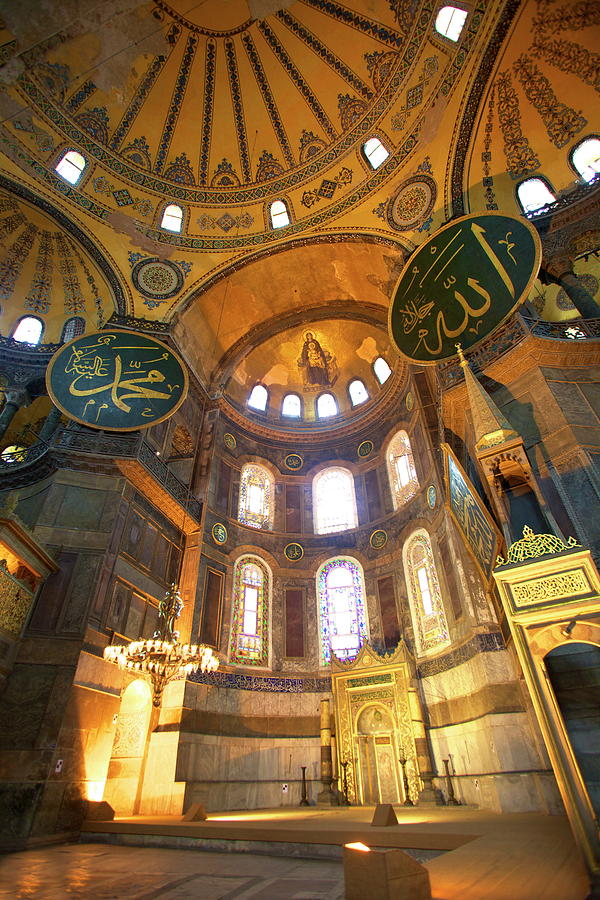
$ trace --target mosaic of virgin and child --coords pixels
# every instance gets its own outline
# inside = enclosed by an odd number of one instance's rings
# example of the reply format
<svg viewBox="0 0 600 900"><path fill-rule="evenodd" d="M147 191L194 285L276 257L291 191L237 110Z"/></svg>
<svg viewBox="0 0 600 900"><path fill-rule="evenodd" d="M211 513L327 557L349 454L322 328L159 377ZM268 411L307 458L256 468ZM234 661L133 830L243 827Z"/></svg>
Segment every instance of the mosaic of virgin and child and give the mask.
<svg viewBox="0 0 600 900"><path fill-rule="evenodd" d="M332 386L337 378L337 366L335 357L327 350L323 348L313 332L306 332L301 354L298 360L298 365L301 371L305 386Z"/></svg>

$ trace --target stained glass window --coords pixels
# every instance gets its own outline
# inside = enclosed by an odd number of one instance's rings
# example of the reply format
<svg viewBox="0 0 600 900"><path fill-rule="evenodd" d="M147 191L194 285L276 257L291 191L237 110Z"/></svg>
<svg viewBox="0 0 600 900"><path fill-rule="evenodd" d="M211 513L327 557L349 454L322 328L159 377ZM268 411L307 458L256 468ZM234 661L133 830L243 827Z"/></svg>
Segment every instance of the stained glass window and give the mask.
<svg viewBox="0 0 600 900"><path fill-rule="evenodd" d="M359 379L354 379L349 385L348 389L351 401L353 407L363 403L369 399L369 395L363 381Z"/></svg>
<svg viewBox="0 0 600 900"><path fill-rule="evenodd" d="M588 182L592 181L600 172L600 139L594 137L588 138L579 143L571 153L571 161L574 167L582 178Z"/></svg>
<svg viewBox="0 0 600 900"><path fill-rule="evenodd" d="M270 571L265 563L256 556L243 556L236 563L234 571L234 591L230 649L230 661L251 665L268 665L269 657L269 642L268 638L269 626L270 586L271 580Z"/></svg>
<svg viewBox="0 0 600 900"><path fill-rule="evenodd" d="M84 333L85 329L85 320L81 317L70 317L65 321L60 339L64 342L67 342Z"/></svg>
<svg viewBox="0 0 600 900"><path fill-rule="evenodd" d="M81 177L86 165L86 161L83 155L73 150L68 150L61 158L55 167L55 171L62 177L71 184L75 185Z"/></svg>
<svg viewBox="0 0 600 900"><path fill-rule="evenodd" d="M183 216L183 209L179 206L175 204L169 204L164 209L164 210L161 222L161 228L177 233L182 232Z"/></svg>
<svg viewBox="0 0 600 900"><path fill-rule="evenodd" d="M330 662L332 651L339 659L353 659L368 636L364 596L364 584L362 570L358 562L347 557L340 557L328 561L322 565L317 574L317 586L319 605L321 648L321 655L324 665Z"/></svg>
<svg viewBox="0 0 600 900"><path fill-rule="evenodd" d="M449 633L430 538L425 529L419 529L406 541L403 552L403 557L408 589L417 653L424 653L438 648L442 645L449 643Z"/></svg>
<svg viewBox="0 0 600 900"><path fill-rule="evenodd" d="M269 209L272 228L278 228L287 226L290 222L290 217L286 203L282 200L276 200L271 204Z"/></svg>
<svg viewBox="0 0 600 900"><path fill-rule="evenodd" d="M283 400L282 407L282 415L291 417L300 418L302 413L301 400L297 394L286 394Z"/></svg>
<svg viewBox="0 0 600 900"><path fill-rule="evenodd" d="M557 198L552 193L544 180L538 177L526 179L519 184L517 188L517 194L519 202L523 210L526 214L539 210L555 202Z"/></svg>
<svg viewBox="0 0 600 900"><path fill-rule="evenodd" d="M385 383L391 374L391 369L389 365L383 357L378 357L373 364L373 368L376 376L380 384Z"/></svg>
<svg viewBox="0 0 600 900"><path fill-rule="evenodd" d="M435 24L435 28L437 32L455 42L457 42L463 29L465 21L467 17L467 11L453 6L443 6L438 13Z"/></svg>
<svg viewBox="0 0 600 900"><path fill-rule="evenodd" d="M273 516L272 506L273 480L267 469L255 464L246 464L241 470L238 515L239 521L254 528L267 529L272 528Z"/></svg>
<svg viewBox="0 0 600 900"><path fill-rule="evenodd" d="M418 491L419 485L409 438L406 431L400 431L393 438L389 445L386 458L394 506L396 510L411 499Z"/></svg>
<svg viewBox="0 0 600 900"><path fill-rule="evenodd" d="M261 384L256 384L251 391L248 401L248 406L259 411L265 411L268 400L268 390Z"/></svg>
<svg viewBox="0 0 600 900"><path fill-rule="evenodd" d="M363 146L363 150L368 161L372 168L375 169L379 168L388 157L389 153L378 138L373 137L367 140Z"/></svg>
<svg viewBox="0 0 600 900"><path fill-rule="evenodd" d="M349 470L339 467L324 469L314 478L313 487L314 528L316 534L326 534L345 530L357 527L358 523L353 476Z"/></svg>
<svg viewBox="0 0 600 900"><path fill-rule="evenodd" d="M24 316L18 323L12 335L13 340L25 343L36 345L40 342L43 330L43 322L36 317L30 316Z"/></svg>

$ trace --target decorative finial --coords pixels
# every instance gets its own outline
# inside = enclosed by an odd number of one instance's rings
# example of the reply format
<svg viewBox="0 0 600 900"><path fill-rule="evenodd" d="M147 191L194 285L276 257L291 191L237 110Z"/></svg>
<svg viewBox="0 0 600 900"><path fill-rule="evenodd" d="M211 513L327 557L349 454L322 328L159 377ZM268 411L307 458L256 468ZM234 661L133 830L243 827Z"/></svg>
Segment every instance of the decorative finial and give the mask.
<svg viewBox="0 0 600 900"><path fill-rule="evenodd" d="M468 368L468 363L465 357L460 343L458 343L455 345L458 355L460 364L462 368Z"/></svg>

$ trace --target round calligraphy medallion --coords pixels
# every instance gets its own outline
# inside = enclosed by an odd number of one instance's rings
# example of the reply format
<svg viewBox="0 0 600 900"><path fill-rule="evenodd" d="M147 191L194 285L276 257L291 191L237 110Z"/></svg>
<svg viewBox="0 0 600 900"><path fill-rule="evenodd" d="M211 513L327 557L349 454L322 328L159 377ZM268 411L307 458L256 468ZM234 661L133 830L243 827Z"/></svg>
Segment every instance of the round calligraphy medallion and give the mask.
<svg viewBox="0 0 600 900"><path fill-rule="evenodd" d="M218 522L213 525L211 533L214 540L216 544L221 545L225 544L227 540L228 536L227 529L222 523Z"/></svg>
<svg viewBox="0 0 600 900"><path fill-rule="evenodd" d="M188 391L188 376L185 364L173 350L153 337L133 331L116 329L86 333L61 346L51 359L46 372L46 385L48 393L55 405L69 418L94 429L125 432L148 428L170 417L184 401Z"/></svg>
<svg viewBox="0 0 600 900"><path fill-rule="evenodd" d="M507 320L529 294L538 272L541 259L541 243L538 233L529 221L494 211L463 216L448 223L422 244L405 265L393 293L388 322L389 333L394 344L404 358L420 364L437 364L455 357L457 341L466 350L477 345Z"/></svg>
<svg viewBox="0 0 600 900"><path fill-rule="evenodd" d="M427 487L427 502L430 508L433 509L435 508L437 500L437 492L435 486L432 484Z"/></svg>
<svg viewBox="0 0 600 900"><path fill-rule="evenodd" d="M364 458L370 455L374 448L373 441L367 440L360 443L357 448L357 454L360 458Z"/></svg>
<svg viewBox="0 0 600 900"><path fill-rule="evenodd" d="M302 545L296 542L290 542L284 549L284 554L287 559L294 562L298 561L302 559L304 555L304 549Z"/></svg>
<svg viewBox="0 0 600 900"><path fill-rule="evenodd" d="M289 470L296 471L301 469L303 465L303 458L300 454L294 453L289 453L284 459L284 464Z"/></svg>
<svg viewBox="0 0 600 900"><path fill-rule="evenodd" d="M409 391L406 396L405 401L406 408L409 412L413 410L414 404L414 398L413 393Z"/></svg>
<svg viewBox="0 0 600 900"><path fill-rule="evenodd" d="M386 217L389 225L396 230L402 231L413 229L428 218L434 206L437 195L437 189L435 181L427 175L419 174L408 179L403 182L389 201L386 208Z"/></svg>
<svg viewBox="0 0 600 900"><path fill-rule="evenodd" d="M234 450L237 446L237 442L235 437L233 434L226 432L223 436L223 445L230 450Z"/></svg>
<svg viewBox="0 0 600 900"><path fill-rule="evenodd" d="M162 260L158 258L149 258L138 261L132 268L131 276L134 287L143 295L149 298L168 299L179 293L183 287L184 279L183 273L177 265L167 260Z"/></svg>
<svg viewBox="0 0 600 900"><path fill-rule="evenodd" d="M370 544L373 548L377 550L382 549L386 545L388 538L387 532L383 529L379 529L372 532L370 536Z"/></svg>

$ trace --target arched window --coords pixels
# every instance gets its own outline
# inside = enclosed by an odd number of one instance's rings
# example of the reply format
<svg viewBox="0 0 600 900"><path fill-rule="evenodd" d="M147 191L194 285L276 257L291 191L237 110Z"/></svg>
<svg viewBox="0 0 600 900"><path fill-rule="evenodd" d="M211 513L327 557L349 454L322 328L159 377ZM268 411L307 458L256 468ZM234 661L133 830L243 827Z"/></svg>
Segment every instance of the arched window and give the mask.
<svg viewBox="0 0 600 900"><path fill-rule="evenodd" d="M350 397L352 406L354 407L363 403L369 399L369 394L363 381L359 379L354 379L349 385L348 390Z"/></svg>
<svg viewBox="0 0 600 900"><path fill-rule="evenodd" d="M80 179L86 166L86 161L83 155L78 152L73 150L68 150L61 158L55 167L55 171L63 178L74 186Z"/></svg>
<svg viewBox="0 0 600 900"><path fill-rule="evenodd" d="M335 397L329 393L321 394L317 399L317 418L325 418L337 415L338 411L337 403Z"/></svg>
<svg viewBox="0 0 600 900"><path fill-rule="evenodd" d="M574 168L583 179L588 182L592 181L600 171L600 139L593 137L582 140L573 150L570 155L571 162Z"/></svg>
<svg viewBox="0 0 600 900"><path fill-rule="evenodd" d="M40 343L41 338L44 326L42 320L36 317L30 316L26 316L21 318L13 332L12 337L15 341L36 345Z"/></svg>
<svg viewBox="0 0 600 900"><path fill-rule="evenodd" d="M267 406L268 398L268 391L262 384L256 384L253 388L248 399L247 403L250 408L260 411L265 411Z"/></svg>
<svg viewBox="0 0 600 900"><path fill-rule="evenodd" d="M6 464L16 463L24 461L28 449L22 445L10 445L4 448L0 454L0 459Z"/></svg>
<svg viewBox="0 0 600 900"><path fill-rule="evenodd" d="M301 400L297 394L286 394L283 400L281 413L284 416L300 418L302 413Z"/></svg>
<svg viewBox="0 0 600 900"><path fill-rule="evenodd" d="M518 200L523 210L526 214L543 208L555 202L556 198L549 188L545 181L537 177L529 178L520 183L517 188L517 194Z"/></svg>
<svg viewBox="0 0 600 900"><path fill-rule="evenodd" d="M175 204L169 204L164 209L161 222L161 228L168 230L175 233L181 233L183 221L183 209L179 206Z"/></svg>
<svg viewBox="0 0 600 900"><path fill-rule="evenodd" d="M406 577L417 652L422 653L437 649L442 645L449 643L449 633L433 554L429 534L423 529L419 529L410 536L403 547L403 560Z"/></svg>
<svg viewBox="0 0 600 900"><path fill-rule="evenodd" d="M361 646L368 638L364 583L362 569L357 561L343 556L328 561L321 566L317 574L317 590L319 601L319 617L322 661L325 665L330 662L332 651L339 659L351 659L356 656Z"/></svg>
<svg viewBox="0 0 600 900"><path fill-rule="evenodd" d="M373 367L376 377L380 384L385 383L392 373L390 366L383 357L379 357L373 362Z"/></svg>
<svg viewBox="0 0 600 900"><path fill-rule="evenodd" d="M269 206L269 213L272 229L280 228L290 224L290 218L288 209L284 200L276 200Z"/></svg>
<svg viewBox="0 0 600 900"><path fill-rule="evenodd" d="M85 329L85 320L81 317L71 317L64 322L61 337L61 342L65 343L84 333Z"/></svg>
<svg viewBox="0 0 600 900"><path fill-rule="evenodd" d="M238 518L240 522L253 528L266 529L272 528L273 518L273 480L268 470L261 466L254 464L245 464L242 469L240 479L240 486L238 512Z"/></svg>
<svg viewBox="0 0 600 900"><path fill-rule="evenodd" d="M365 142L363 146L363 151L368 162L374 170L380 167L385 161L389 157L389 153L380 140L376 137L372 137Z"/></svg>
<svg viewBox="0 0 600 900"><path fill-rule="evenodd" d="M357 527L358 523L353 476L349 470L339 467L332 467L322 471L314 478L313 487L314 531L318 534L324 534L337 532Z"/></svg>
<svg viewBox="0 0 600 900"><path fill-rule="evenodd" d="M450 5L441 8L436 18L435 25L436 31L443 36L455 42L457 42L462 32L467 15L467 11Z"/></svg>
<svg viewBox="0 0 600 900"><path fill-rule="evenodd" d="M416 472L413 455L409 439L406 431L401 430L393 437L388 447L386 458L394 508L397 509L411 499L418 492L419 484Z"/></svg>
<svg viewBox="0 0 600 900"><path fill-rule="evenodd" d="M269 632L271 575L268 566L256 556L243 556L235 564L234 575L233 606L230 645L230 661L250 665L267 666L269 662Z"/></svg>

